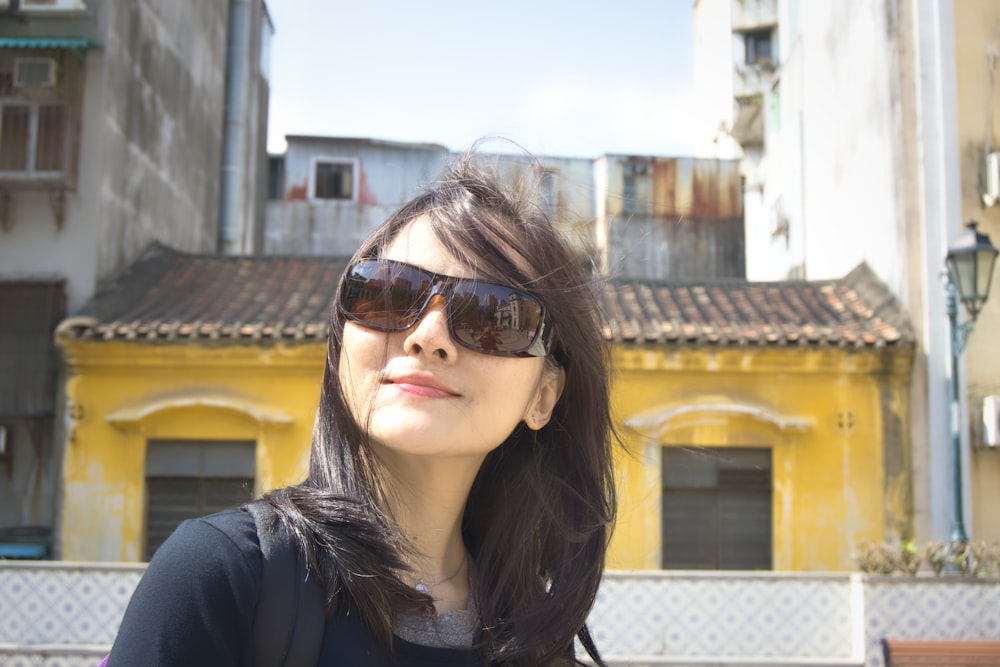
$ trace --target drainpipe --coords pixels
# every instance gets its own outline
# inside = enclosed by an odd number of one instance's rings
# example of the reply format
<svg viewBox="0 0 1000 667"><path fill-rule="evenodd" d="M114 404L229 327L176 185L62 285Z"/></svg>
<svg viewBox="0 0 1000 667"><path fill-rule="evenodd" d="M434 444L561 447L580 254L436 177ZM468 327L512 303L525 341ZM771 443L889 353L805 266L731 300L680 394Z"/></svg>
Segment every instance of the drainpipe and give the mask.
<svg viewBox="0 0 1000 667"><path fill-rule="evenodd" d="M953 475L956 467L951 459L949 416L944 407L949 405L947 392L949 384L948 365L949 337L946 316L946 291L943 287L944 263L949 241L961 231L962 214L957 99L957 86L955 82L954 0L917 0L915 12L919 142L922 195L921 231L925 254L923 258L924 330L922 345L927 354L929 451L926 463L929 479L928 505L930 538L948 541L955 502L951 496ZM962 434L961 470L968 471L965 451L966 437ZM963 387L958 387L958 405L965 405ZM969 489L967 476L960 488Z"/></svg>
<svg viewBox="0 0 1000 667"><path fill-rule="evenodd" d="M243 202L245 195L243 184L246 165L246 142L245 121L247 109L247 95L250 40L250 27L252 12L249 0L230 0L227 31L226 94L224 118L220 195L218 252L223 255L238 255L247 253L248 231Z"/></svg>

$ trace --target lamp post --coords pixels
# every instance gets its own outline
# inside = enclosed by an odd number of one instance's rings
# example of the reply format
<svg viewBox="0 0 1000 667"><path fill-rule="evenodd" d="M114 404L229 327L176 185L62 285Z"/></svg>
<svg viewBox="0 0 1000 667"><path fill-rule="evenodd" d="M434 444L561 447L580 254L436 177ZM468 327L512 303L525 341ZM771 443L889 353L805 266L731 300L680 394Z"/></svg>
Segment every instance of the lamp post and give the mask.
<svg viewBox="0 0 1000 667"><path fill-rule="evenodd" d="M954 515L950 540L953 545L957 543L964 544L968 542L963 516L960 434L961 422L960 416L958 375L959 359L979 312L988 298L994 265L999 251L992 244L988 236L977 231L977 221L968 221L965 230L948 249L946 260L947 268L947 300L946 305L950 328L951 350L951 374L949 387L954 505ZM958 324L956 297L960 299L965 307L968 317L962 324Z"/></svg>

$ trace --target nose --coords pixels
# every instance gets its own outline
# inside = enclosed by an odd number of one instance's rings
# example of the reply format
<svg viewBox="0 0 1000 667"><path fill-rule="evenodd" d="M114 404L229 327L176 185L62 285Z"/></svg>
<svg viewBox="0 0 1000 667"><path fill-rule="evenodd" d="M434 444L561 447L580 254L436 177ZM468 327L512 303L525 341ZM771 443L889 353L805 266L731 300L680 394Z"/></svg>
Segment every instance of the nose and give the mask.
<svg viewBox="0 0 1000 667"><path fill-rule="evenodd" d="M423 313L414 325L405 332L404 349L405 354L429 354L435 356L444 361L455 361L457 353L457 345L451 335L448 322L447 305L446 297L441 292L432 296Z"/></svg>

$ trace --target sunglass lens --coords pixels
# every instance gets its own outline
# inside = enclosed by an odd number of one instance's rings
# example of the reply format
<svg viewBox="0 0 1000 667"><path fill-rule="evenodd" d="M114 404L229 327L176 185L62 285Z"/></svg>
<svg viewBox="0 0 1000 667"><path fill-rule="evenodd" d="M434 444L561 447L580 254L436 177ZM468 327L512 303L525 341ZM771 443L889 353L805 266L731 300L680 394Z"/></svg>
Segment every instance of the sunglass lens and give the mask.
<svg viewBox="0 0 1000 667"><path fill-rule="evenodd" d="M518 353L528 349L540 328L542 311L539 303L527 295L501 286L471 282L463 283L459 282L455 287L452 295L450 309L453 332L456 338L465 345L485 352Z"/></svg>
<svg viewBox="0 0 1000 667"><path fill-rule="evenodd" d="M410 327L417 319L422 298L431 287L430 277L411 267L374 261L356 263L347 277L342 292L342 302L344 309L351 317L368 326L383 330L402 330Z"/></svg>

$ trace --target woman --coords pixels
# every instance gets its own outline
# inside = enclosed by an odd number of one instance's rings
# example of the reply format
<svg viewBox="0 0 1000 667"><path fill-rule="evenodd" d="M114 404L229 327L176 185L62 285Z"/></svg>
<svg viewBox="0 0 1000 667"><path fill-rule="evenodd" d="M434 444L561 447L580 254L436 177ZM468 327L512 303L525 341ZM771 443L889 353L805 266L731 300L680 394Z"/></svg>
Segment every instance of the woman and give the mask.
<svg viewBox="0 0 1000 667"><path fill-rule="evenodd" d="M605 355L590 278L536 205L505 190L471 166L471 155L458 162L443 181L396 212L359 249L345 273L332 314L328 352L308 477L303 483L265 495L326 598L326 620L318 664L453 664L572 665L575 635L598 662L584 625L598 588L614 509L612 443ZM234 511L185 523L156 554L126 613L108 664L252 664L252 619L260 588L261 554L253 522L246 512ZM493 332L488 346L478 340L485 327Z"/></svg>

